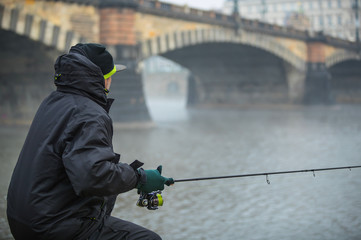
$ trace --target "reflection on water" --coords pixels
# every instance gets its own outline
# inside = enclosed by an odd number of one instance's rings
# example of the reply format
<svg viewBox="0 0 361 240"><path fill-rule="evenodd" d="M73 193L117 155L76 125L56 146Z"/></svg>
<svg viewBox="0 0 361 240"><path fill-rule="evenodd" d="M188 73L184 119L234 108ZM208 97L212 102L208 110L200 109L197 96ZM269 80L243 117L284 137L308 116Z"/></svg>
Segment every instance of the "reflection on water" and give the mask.
<svg viewBox="0 0 361 240"><path fill-rule="evenodd" d="M356 165L361 165L361 106L300 107L293 109L258 109L185 111L185 109L168 106L168 120L162 112L152 113L157 125L155 128L134 130L117 129L114 134L114 149L122 154L121 160L128 163L136 159L146 162L144 168L153 168L162 163L164 175L175 179L247 173ZM158 211L148 211L135 205L138 196L134 190L119 196L113 215L140 224L157 232L165 239L287 239L304 240L315 239L340 240L361 239L361 169L327 172L317 172L315 177L310 173L270 176L269 186L264 177L204 181L200 182L177 183L163 192L165 203ZM5 194L11 171L15 163L25 136L27 129L15 129L1 128L1 205L0 238L6 239L9 234L5 219Z"/></svg>
<svg viewBox="0 0 361 240"><path fill-rule="evenodd" d="M184 121L188 119L188 113L185 107L186 103L184 98L165 99L159 98L148 98L147 100L147 104L152 120L158 123L163 122L165 122Z"/></svg>

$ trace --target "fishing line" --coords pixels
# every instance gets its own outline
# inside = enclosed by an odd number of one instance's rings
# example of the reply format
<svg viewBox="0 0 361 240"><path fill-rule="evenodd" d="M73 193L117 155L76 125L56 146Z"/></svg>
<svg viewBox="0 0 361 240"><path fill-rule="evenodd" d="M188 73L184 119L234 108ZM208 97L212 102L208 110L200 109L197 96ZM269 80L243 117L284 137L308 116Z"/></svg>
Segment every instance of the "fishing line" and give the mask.
<svg viewBox="0 0 361 240"><path fill-rule="evenodd" d="M339 167L329 168L309 169L298 170L288 171L270 172L256 173L250 174L230 175L222 176L206 177L194 178L182 179L178 179L174 180L175 184L177 182L189 182L193 181L214 180L221 179L234 178L252 177L259 176L264 176L266 177L266 181L269 185L270 183L269 176L272 175L288 174L303 173L312 172L312 173L315 178L315 172L328 171L345 169L349 169L351 172L351 169L356 168L361 168L361 165L356 166L351 166Z"/></svg>

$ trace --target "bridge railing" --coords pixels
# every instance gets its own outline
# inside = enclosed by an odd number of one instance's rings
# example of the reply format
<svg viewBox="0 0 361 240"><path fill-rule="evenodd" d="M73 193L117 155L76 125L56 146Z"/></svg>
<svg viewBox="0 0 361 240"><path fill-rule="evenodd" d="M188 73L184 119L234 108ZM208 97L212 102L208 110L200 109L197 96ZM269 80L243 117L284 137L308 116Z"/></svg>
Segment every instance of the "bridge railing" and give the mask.
<svg viewBox="0 0 361 240"><path fill-rule="evenodd" d="M300 30L289 27L281 26L260 21L241 18L211 10L202 10L190 7L186 5L184 6L168 3L166 1L152 0L77 0L60 0L64 2L100 6L125 6L135 8L139 11L142 12L180 19L205 23L216 25L228 28L240 28L249 31L290 38L303 40L304 41L313 41L315 40L325 42L331 45L337 46L353 50L359 49L356 43L346 40L324 35L322 32L312 32L305 30ZM60 1L58 0L44 0L47 1Z"/></svg>
<svg viewBox="0 0 361 240"><path fill-rule="evenodd" d="M224 27L233 28L239 25L242 29L274 35L293 38L294 38L306 41L311 40L321 40L330 44L351 49L356 49L357 47L356 43L346 40L324 35L322 32L312 32L305 30L299 30L294 28L272 24L255 20L240 18L238 21L234 16L225 14L210 10L210 11L192 8L186 5L183 6L156 0L133 0L137 3L139 11L155 13L155 14L164 15L177 18L219 25Z"/></svg>
<svg viewBox="0 0 361 240"><path fill-rule="evenodd" d="M203 22L207 23L220 25L224 27L235 27L237 22L236 18L234 16L225 14L211 10L202 10L189 7L186 5L182 6L156 0L134 0L138 5L138 9L139 11L156 13L162 15L172 16L177 18L181 18L190 20ZM309 37L308 31L304 31L267 23L256 20L252 20L248 19L240 18L238 24L243 28L248 30L259 31L266 31L268 34L273 33L277 34L284 33L290 34L294 37L305 39Z"/></svg>

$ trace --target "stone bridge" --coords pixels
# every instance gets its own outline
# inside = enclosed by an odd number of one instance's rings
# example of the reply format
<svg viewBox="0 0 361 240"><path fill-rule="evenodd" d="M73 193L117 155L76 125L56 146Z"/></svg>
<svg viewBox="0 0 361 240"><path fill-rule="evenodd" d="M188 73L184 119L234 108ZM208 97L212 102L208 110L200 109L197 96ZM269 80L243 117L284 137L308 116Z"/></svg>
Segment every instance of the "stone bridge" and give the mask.
<svg viewBox="0 0 361 240"><path fill-rule="evenodd" d="M128 66L128 70L114 77L111 93L118 101L112 113L114 120L124 122L150 120L143 92L142 74L142 61L153 55L160 55L178 63L190 70L191 74L188 81L188 105L193 106L211 105L215 106L251 104L290 104L348 102L361 102L361 75L359 47L354 43L326 36L319 32L314 33L243 19L238 16L230 16L152 0L66 0L60 1L10 0L0 0L1 65L0 72L1 87L0 92L0 111L2 120L18 118L25 119L30 117L41 100L52 88L53 63L57 55L67 51L73 45L79 42L98 42L105 44L118 62Z"/></svg>

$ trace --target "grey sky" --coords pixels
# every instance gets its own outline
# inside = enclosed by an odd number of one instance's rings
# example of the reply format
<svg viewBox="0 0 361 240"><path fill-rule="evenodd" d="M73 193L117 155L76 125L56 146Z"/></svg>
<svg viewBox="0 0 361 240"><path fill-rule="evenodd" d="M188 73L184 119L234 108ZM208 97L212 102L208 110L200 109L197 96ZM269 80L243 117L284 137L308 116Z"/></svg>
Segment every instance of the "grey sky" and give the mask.
<svg viewBox="0 0 361 240"><path fill-rule="evenodd" d="M188 6L192 7L206 10L217 9L221 9L223 5L224 1L225 0L162 0L162 1L176 4L183 5L187 4Z"/></svg>

